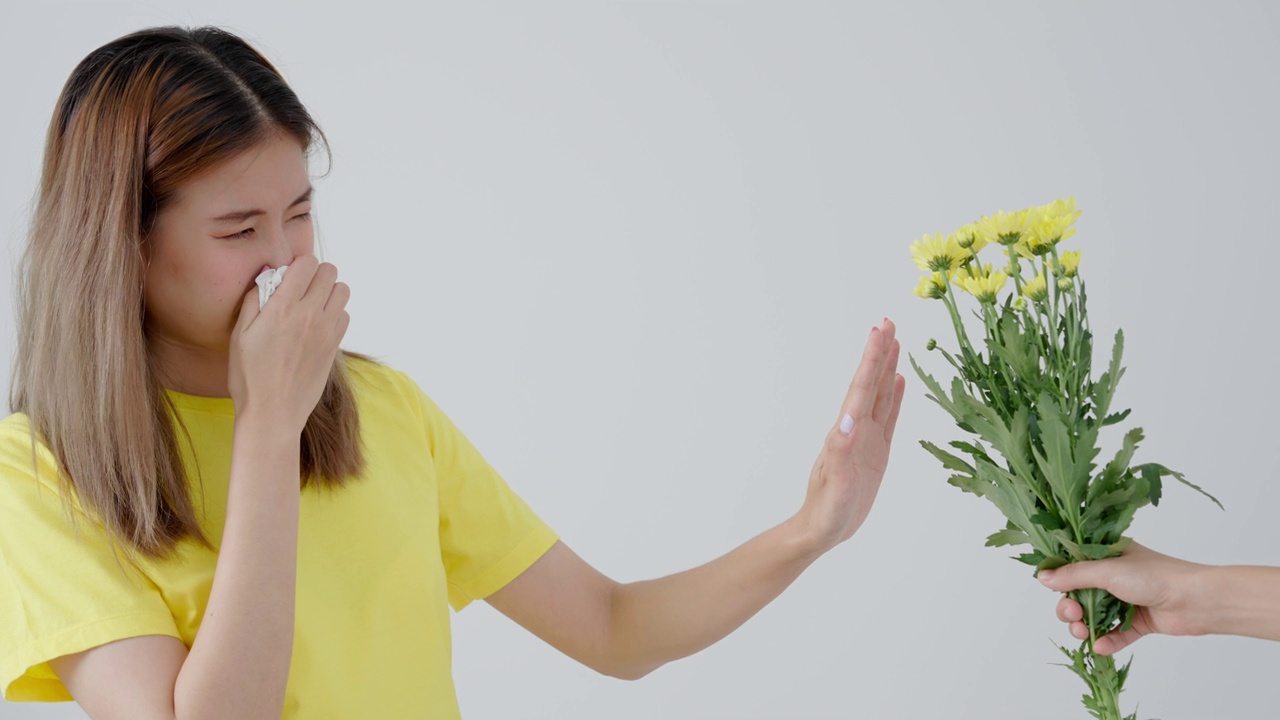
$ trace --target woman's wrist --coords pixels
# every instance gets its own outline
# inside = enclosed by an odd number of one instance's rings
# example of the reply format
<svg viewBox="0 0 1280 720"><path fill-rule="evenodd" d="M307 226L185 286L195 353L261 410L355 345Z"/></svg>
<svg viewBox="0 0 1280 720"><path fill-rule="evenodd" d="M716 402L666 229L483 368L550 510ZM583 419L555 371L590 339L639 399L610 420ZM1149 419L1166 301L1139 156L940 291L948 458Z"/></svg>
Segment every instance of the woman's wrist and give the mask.
<svg viewBox="0 0 1280 720"><path fill-rule="evenodd" d="M1197 599L1192 609L1201 621L1195 624L1196 634L1226 634L1280 640L1280 603L1276 602L1280 594L1280 568L1234 565L1206 568L1196 583L1194 593Z"/></svg>

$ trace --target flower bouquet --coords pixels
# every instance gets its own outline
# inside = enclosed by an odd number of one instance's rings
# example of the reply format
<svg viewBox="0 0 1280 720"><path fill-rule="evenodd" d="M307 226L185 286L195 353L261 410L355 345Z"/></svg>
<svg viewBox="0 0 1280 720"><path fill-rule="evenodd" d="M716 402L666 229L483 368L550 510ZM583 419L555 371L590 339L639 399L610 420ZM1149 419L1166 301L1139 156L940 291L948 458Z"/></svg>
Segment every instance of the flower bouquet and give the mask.
<svg viewBox="0 0 1280 720"><path fill-rule="evenodd" d="M1087 315L1085 285L1079 271L1081 251L1059 251L1059 243L1073 236L1079 212L1073 198L1012 213L998 212L947 235L926 235L911 246L912 259L926 273L915 291L920 297L942 301L955 329L957 345L953 353L930 339L926 349L939 351L956 372L947 390L910 359L928 390L927 396L948 412L970 439L949 442L954 453L924 440L920 443L952 473L948 483L991 501L1007 518L1006 526L988 537L987 546L1031 546L1014 558L1040 571L1070 563L1119 556L1129 541L1122 536L1140 507L1160 501L1163 479L1171 477L1213 498L1167 466L1153 462L1130 464L1143 434L1139 427L1127 431L1115 456L1100 469L1097 463L1100 431L1126 419L1130 410L1112 412L1112 400L1125 368L1121 367L1123 332L1116 334L1108 368L1095 380L1092 374L1093 339ZM1076 648L1061 647L1070 668L1089 686L1083 704L1098 720L1136 720L1136 713L1123 717L1118 702L1132 660L1118 668L1113 658L1093 653L1093 642L1115 628L1130 626L1136 609L1098 588L1070 593L1082 605L1090 636ZM973 296L982 346L974 345L961 314L960 295ZM987 246L1003 250L999 268L981 263L980 254ZM1012 293L1000 297L1011 280Z"/></svg>

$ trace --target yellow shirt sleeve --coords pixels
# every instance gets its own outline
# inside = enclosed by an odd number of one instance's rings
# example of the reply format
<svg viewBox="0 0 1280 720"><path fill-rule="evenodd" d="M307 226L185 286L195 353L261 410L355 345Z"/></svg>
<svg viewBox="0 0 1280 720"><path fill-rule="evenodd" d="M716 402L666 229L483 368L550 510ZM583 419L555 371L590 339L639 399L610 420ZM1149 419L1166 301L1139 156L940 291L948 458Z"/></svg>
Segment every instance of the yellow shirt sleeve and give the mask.
<svg viewBox="0 0 1280 720"><path fill-rule="evenodd" d="M37 447L38 481L33 470L30 436L23 416L10 416L0 427L0 686L7 701L66 701L73 700L48 664L50 659L95 647L115 640L144 635L167 635L180 638L173 618L157 587L121 553L113 553L102 525L78 510L75 528L68 522L56 484L56 464L50 451L42 445Z"/></svg>
<svg viewBox="0 0 1280 720"><path fill-rule="evenodd" d="M448 582L449 601L455 611L500 589L523 572L553 546L559 537L528 505L487 461L469 439L416 383L412 386L422 413L429 446L435 464L439 497L439 530L442 556Z"/></svg>

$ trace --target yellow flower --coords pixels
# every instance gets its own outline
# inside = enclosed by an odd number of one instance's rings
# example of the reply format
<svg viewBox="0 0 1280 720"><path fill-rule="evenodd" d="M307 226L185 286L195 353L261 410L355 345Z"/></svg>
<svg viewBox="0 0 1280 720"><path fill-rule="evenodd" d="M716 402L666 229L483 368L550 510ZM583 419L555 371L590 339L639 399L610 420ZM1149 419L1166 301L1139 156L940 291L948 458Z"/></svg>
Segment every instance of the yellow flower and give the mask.
<svg viewBox="0 0 1280 720"><path fill-rule="evenodd" d="M1025 257L1032 257L1047 254L1058 243L1073 236L1075 232L1073 225L1080 215L1073 196L1066 200L1058 199L1046 205L1031 209L1026 233L1018 248L1018 252Z"/></svg>
<svg viewBox="0 0 1280 720"><path fill-rule="evenodd" d="M985 247L988 243L978 232L976 223L970 223L956 230L950 235L949 240L955 240L960 248L965 249L975 255Z"/></svg>
<svg viewBox="0 0 1280 720"><path fill-rule="evenodd" d="M1075 277L1078 271L1082 250L1064 252L1060 256L1058 265L1054 267L1055 275L1061 275L1068 278Z"/></svg>
<svg viewBox="0 0 1280 720"><path fill-rule="evenodd" d="M1047 298L1047 279L1045 274L1042 273L1022 286L1022 294L1034 301L1039 301Z"/></svg>
<svg viewBox="0 0 1280 720"><path fill-rule="evenodd" d="M977 273L957 274L956 281L964 290L972 294L984 303L994 303L997 295L1007 282L1008 277L1004 272L996 271L983 274Z"/></svg>
<svg viewBox="0 0 1280 720"><path fill-rule="evenodd" d="M991 216L984 216L975 225L979 236L987 243L998 243L1006 245L1012 245L1018 242L1026 231L1029 211L1023 210L1017 212L1007 213L1000 210Z"/></svg>
<svg viewBox="0 0 1280 720"><path fill-rule="evenodd" d="M931 276L926 276L921 278L919 284L915 290L915 294L920 297L926 299L939 299L945 296L946 290L945 280L942 274L938 272L933 272Z"/></svg>
<svg viewBox="0 0 1280 720"><path fill-rule="evenodd" d="M915 241L910 248L913 259L919 268L926 271L943 272L950 272L959 267L960 263L970 256L969 251L962 249L954 238L944 240L940 232L933 235L924 235L922 239Z"/></svg>

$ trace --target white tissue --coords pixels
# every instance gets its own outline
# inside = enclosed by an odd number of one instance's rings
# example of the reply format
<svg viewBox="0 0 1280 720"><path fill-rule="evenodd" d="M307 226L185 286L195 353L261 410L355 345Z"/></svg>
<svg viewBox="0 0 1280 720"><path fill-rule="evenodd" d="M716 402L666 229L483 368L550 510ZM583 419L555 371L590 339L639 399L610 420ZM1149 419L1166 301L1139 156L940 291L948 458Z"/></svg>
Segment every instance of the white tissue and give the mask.
<svg viewBox="0 0 1280 720"><path fill-rule="evenodd" d="M259 288L259 297L260 309L265 306L266 302L278 287L288 266L287 265L272 269L269 268L263 271L256 277L255 281Z"/></svg>

